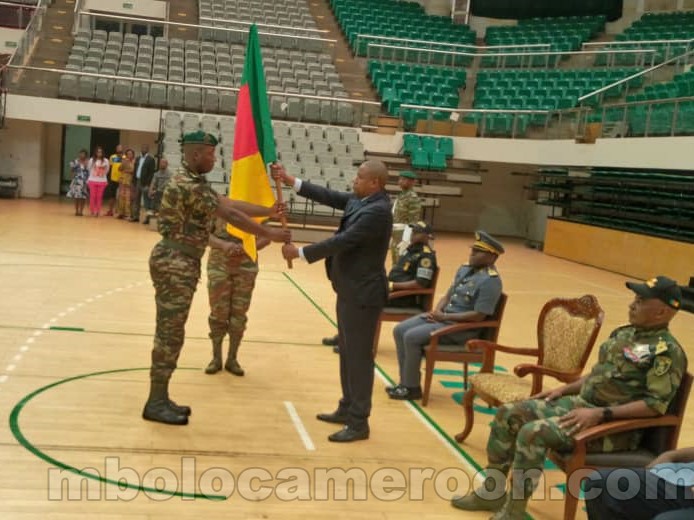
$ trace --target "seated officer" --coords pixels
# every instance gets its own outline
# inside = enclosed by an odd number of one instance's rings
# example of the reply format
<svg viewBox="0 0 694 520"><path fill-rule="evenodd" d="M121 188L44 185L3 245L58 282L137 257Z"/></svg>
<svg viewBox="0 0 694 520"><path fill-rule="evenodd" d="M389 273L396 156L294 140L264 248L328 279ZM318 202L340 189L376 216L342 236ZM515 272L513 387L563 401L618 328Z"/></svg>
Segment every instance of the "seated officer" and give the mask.
<svg viewBox="0 0 694 520"><path fill-rule="evenodd" d="M430 287L435 273L437 269L436 254L429 244L432 232L431 227L422 220L411 226L412 230L410 244L395 266L391 270L388 276L390 292L397 291L420 289L425 289ZM418 296L413 295L400 298L395 298L388 301L387 307L419 307L423 304ZM335 345L334 351L338 352L338 335L322 339L323 345Z"/></svg>
<svg viewBox="0 0 694 520"><path fill-rule="evenodd" d="M420 368L423 349L429 342L431 332L456 323L465 322L479 322L494 314L498 302L502 292L502 283L494 265L499 255L505 251L499 242L484 231L478 231L475 235L475 241L471 248L468 264L460 267L451 286L432 312L419 315L399 323L394 329L399 367L399 384L393 387L387 387L386 391L392 399L408 400L421 398L422 394L420 383ZM464 344L470 339L477 338L482 331L473 329L446 336L441 340L441 344Z"/></svg>
<svg viewBox="0 0 694 520"><path fill-rule="evenodd" d="M524 519L528 500L539 483L547 451L571 452L574 447L574 436L584 430L610 420L654 417L665 414L680 385L687 363L685 353L668 329L669 323L681 306L681 291L675 281L660 275L644 283L627 282L626 286L636 294L629 308L629 325L618 327L600 347L598 362L589 373L576 381L553 390L544 391L527 400L506 404L498 408L487 444L488 463L484 485L465 496L453 498L452 505L458 509L496 511L492 519L517 520ZM588 447L589 452L632 451L639 446L644 431L637 430L615 434L592 442ZM510 472L510 493L505 493L506 479Z"/></svg>

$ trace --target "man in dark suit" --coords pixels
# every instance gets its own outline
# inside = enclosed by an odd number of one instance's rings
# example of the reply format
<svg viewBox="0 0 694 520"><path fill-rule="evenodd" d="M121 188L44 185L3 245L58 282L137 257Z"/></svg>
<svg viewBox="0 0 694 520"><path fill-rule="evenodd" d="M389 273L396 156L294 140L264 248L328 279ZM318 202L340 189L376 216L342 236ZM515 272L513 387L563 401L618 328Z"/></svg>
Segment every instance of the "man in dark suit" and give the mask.
<svg viewBox="0 0 694 520"><path fill-rule="evenodd" d="M131 211L131 216L130 221L135 222L139 221L139 216L141 200L144 197L144 205L146 210L151 209L150 197L148 193L151 182L156 169L156 162L153 156L149 154L149 145L143 144L141 150L141 155L136 158L134 166L134 172L132 188Z"/></svg>
<svg viewBox="0 0 694 520"><path fill-rule="evenodd" d="M345 425L343 429L329 436L331 442L346 442L367 439L369 435L368 418L370 414L374 377L374 364L372 349L377 322L388 295L387 279L384 264L388 249L392 227L392 216L389 198L384 188L389 174L386 167L381 161L366 161L359 168L353 183L353 193L338 192L304 182L288 174L282 165L272 165L273 175L288 186L293 186L299 195L344 212L338 229L334 236L321 242L299 248L292 244L283 245L283 254L286 259L302 258L310 263L325 258L327 274L337 295L336 311L340 341L340 374L342 394L337 410L328 414L318 414L318 420Z"/></svg>

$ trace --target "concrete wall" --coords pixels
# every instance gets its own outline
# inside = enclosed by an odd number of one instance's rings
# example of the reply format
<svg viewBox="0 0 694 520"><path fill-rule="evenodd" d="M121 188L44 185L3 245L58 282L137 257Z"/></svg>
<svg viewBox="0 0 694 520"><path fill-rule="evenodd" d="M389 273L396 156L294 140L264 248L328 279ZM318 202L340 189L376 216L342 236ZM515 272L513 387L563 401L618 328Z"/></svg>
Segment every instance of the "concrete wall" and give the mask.
<svg viewBox="0 0 694 520"><path fill-rule="evenodd" d="M117 15L154 18L162 20L166 18L166 1L156 0L128 0L124 1L106 0L86 0L84 10L89 11L98 11L110 14ZM124 5L133 6L125 9Z"/></svg>
<svg viewBox="0 0 694 520"><path fill-rule="evenodd" d="M44 194L44 182L45 178L44 163L44 126L41 122L14 120L8 121L0 132L0 164L2 164L2 175L22 177L22 187L21 196L29 198L38 198Z"/></svg>
<svg viewBox="0 0 694 520"><path fill-rule="evenodd" d="M17 44L21 38L24 33L24 30L18 29L14 29L3 27L0 30L0 52L5 53L11 53L15 51Z"/></svg>
<svg viewBox="0 0 694 520"><path fill-rule="evenodd" d="M43 123L43 151L44 177L43 194L58 195L60 192L62 162L61 161L63 132L63 125L59 124Z"/></svg>

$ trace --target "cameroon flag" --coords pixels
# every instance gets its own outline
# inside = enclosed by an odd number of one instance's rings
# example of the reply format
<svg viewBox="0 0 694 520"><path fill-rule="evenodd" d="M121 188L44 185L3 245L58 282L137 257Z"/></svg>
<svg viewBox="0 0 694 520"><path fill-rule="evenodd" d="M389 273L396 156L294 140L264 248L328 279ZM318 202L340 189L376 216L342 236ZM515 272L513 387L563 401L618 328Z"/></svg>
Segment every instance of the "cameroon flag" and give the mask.
<svg viewBox="0 0 694 520"><path fill-rule="evenodd" d="M269 109L262 58L256 25L252 25L250 29L240 90L238 96L229 195L231 199L244 201L264 206L271 206L275 200L267 172L267 164L276 161L276 153ZM227 231L242 240L244 249L250 258L257 261L257 254L255 236L247 233L229 224ZM259 223L265 218L258 218Z"/></svg>

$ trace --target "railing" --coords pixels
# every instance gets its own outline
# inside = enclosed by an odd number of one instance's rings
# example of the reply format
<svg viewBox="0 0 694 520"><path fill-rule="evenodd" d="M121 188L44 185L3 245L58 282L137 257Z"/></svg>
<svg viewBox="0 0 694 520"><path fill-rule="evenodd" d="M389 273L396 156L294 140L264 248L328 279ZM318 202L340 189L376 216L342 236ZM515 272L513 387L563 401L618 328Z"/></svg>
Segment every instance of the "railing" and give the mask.
<svg viewBox="0 0 694 520"><path fill-rule="evenodd" d="M359 33L355 37L358 46L362 40L376 40L380 41L418 44L420 48L434 48L449 47L453 49L494 49L515 48L519 47L528 48L550 48L552 44L546 43L533 44L513 45L479 46L471 44L459 44L447 42L440 42L428 40L411 39L369 34L363 34Z"/></svg>
<svg viewBox="0 0 694 520"><path fill-rule="evenodd" d="M475 135L482 137L500 136L513 138L526 137L544 139L572 139L584 134L584 126L587 120L586 114L593 111L588 107L579 107L570 109L558 110L498 109L478 109L448 108L409 104L401 104L400 109L400 114L405 110L425 111L428 117L418 124L416 131L423 133L434 133L435 120L442 121L437 115L441 113L449 113L448 120L454 123L462 122L475 125ZM542 120L541 125L532 127L529 131L530 135L526 135L529 119ZM499 115L505 119L503 129L499 129L494 122L499 120ZM506 125L509 119L505 116L511 116L510 125ZM551 123L556 115L556 125Z"/></svg>
<svg viewBox="0 0 694 520"><path fill-rule="evenodd" d="M17 43L17 46L10 59L8 64L15 65L21 65L25 64L29 57L43 26L43 18L45 14L49 0L39 0L36 5L33 16L26 28L21 38Z"/></svg>
<svg viewBox="0 0 694 520"><path fill-rule="evenodd" d="M78 16L110 20L114 20L139 23L145 25L161 25L165 27L182 27L199 30L201 39L208 38L214 39L218 33L225 33L224 41L232 40L231 35L235 35L234 41L245 42L248 34L248 30L230 28L221 26L214 26L157 20L149 18L105 14L80 11ZM283 34L263 31L258 31L262 43L275 43L279 46L290 46L293 42L299 48L320 50L326 44L335 44L337 40L333 39Z"/></svg>
<svg viewBox="0 0 694 520"><path fill-rule="evenodd" d="M599 129L598 137L642 137L688 135L694 135L694 96L670 98L609 104L598 107L593 113L585 115L586 120L581 124L599 123ZM618 126L618 132L610 134L613 126ZM685 104L688 115L683 114ZM666 109L660 112L659 108Z"/></svg>
<svg viewBox="0 0 694 520"><path fill-rule="evenodd" d="M73 21L72 32L73 36L76 36L81 25L81 21L80 14L82 11L84 0L75 0L74 4L73 13ZM167 4L168 7L168 1Z"/></svg>
<svg viewBox="0 0 694 520"><path fill-rule="evenodd" d="M649 68L612 83L585 95L578 98L579 103L584 103L588 100L597 96L599 96L598 101L600 104L603 100L603 95L606 91L628 83L638 78L649 74L664 67L664 66L677 61L683 60L694 54L694 48L680 55L676 56L656 65L654 65Z"/></svg>
<svg viewBox="0 0 694 520"><path fill-rule="evenodd" d="M639 48L647 47L652 49L657 47L661 47L665 49L664 60L668 60L672 58L675 52L681 53L679 47L686 45L685 51L691 50L694 39L678 39L674 40L640 40L618 41L618 40L606 42L586 42L582 44L582 49L603 48L610 47L627 48L627 46Z"/></svg>
<svg viewBox="0 0 694 520"><path fill-rule="evenodd" d="M542 63L541 67L547 68L556 66L557 62L564 56L575 56L582 57L588 62L590 58L603 55L607 57L606 64L608 68L616 65L618 55L636 55L636 66L646 66L653 63L656 51L651 49L625 50L569 51L509 52L479 53L429 49L369 43L367 47L367 59L390 60L412 62L418 64L435 64L455 66L457 57L472 59L479 57L495 60L494 68L502 68L513 59L515 67L538 68L538 63ZM385 57L386 51L390 51L390 57ZM451 58L448 64L446 57ZM441 56L441 60L434 59ZM591 67L587 63L585 67Z"/></svg>
<svg viewBox="0 0 694 520"><path fill-rule="evenodd" d="M272 91L267 91L273 118L352 126L359 126L370 123L370 117L380 113L380 103L371 101ZM204 91L227 92L239 93L240 88L197 83L157 80L144 78L127 77L110 74L71 71L60 69L11 65L6 68L10 76L3 80L10 94L25 95L39 95L29 90L25 92L19 80L26 72L38 72L53 79L46 82L51 85L60 85L62 76L73 76L79 78L93 77L96 81L109 80L115 83L127 83L134 87L139 84L160 85L167 87L180 87L187 91L191 89ZM144 108L185 110L203 113L235 113L235 103L231 110L206 110L204 102L201 107L195 109L182 105L171 105L167 94L166 102L155 106L145 102L138 105ZM96 94L88 96L79 97L79 86L74 99L92 102L109 102L105 100L96 99ZM319 110L318 117L311 116L306 117L308 100L318 102L318 107L314 104L310 108ZM135 100L130 99L129 103L138 104Z"/></svg>
<svg viewBox="0 0 694 520"><path fill-rule="evenodd" d="M210 22L214 25L216 23L224 23L234 25L239 25L249 27L254 24L259 28L266 27L283 31L291 30L299 32L320 33L329 33L329 30L323 30L312 28L279 25L245 21L232 19L222 19L218 18L201 16L199 19L201 21Z"/></svg>

